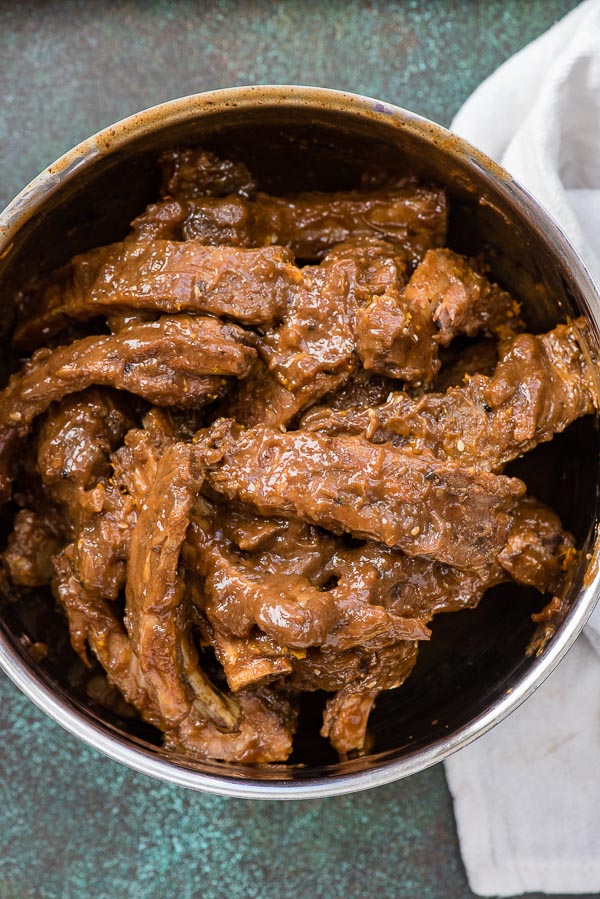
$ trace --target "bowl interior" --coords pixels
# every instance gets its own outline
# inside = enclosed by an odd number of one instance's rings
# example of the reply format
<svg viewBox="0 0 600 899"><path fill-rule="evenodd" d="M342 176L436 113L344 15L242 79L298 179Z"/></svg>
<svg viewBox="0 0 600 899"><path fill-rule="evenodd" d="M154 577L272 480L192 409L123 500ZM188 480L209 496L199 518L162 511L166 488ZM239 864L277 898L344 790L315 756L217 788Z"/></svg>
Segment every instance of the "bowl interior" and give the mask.
<svg viewBox="0 0 600 899"><path fill-rule="evenodd" d="M277 193L306 189L336 190L355 186L364 167L414 172L447 186L451 199L450 247L473 254L485 249L492 264L492 276L522 300L532 330L544 330L564 318L586 311L588 298L581 294L563 254L541 226L514 201L503 173L486 170L452 137L413 119L322 106L273 104L259 98L252 105L191 103L185 120L165 123L157 113L153 130L86 159L75 176L37 201L36 212L23 224L0 263L3 304L0 310L0 333L8 334L14 318L13 294L33 272L45 272L67 261L75 253L124 237L131 219L156 197L159 181L156 160L162 148L200 144L225 155L245 160L265 190ZM341 763L318 733L324 696L315 693L303 703L296 749L289 765L268 770L171 758L176 765L234 779L298 781L378 768L445 741L499 701L537 662L524 655L533 626L529 615L544 606L544 598L527 589L506 584L491 591L476 610L439 616L433 623L432 641L422 647L416 668L403 688L382 695L369 722L374 740L371 756ZM5 589L0 625L5 636L22 656L23 664L34 670L67 705L112 734L151 754L165 756L156 731L128 715L105 711L95 675L86 671L70 649L62 619L54 612L50 595L42 590L15 604ZM598 503L598 435L593 422L587 419L510 467L525 480L533 494L553 506L584 549L590 549ZM33 662L26 647L39 640L49 644L50 652L42 663ZM573 597L582 589L584 561L573 585Z"/></svg>

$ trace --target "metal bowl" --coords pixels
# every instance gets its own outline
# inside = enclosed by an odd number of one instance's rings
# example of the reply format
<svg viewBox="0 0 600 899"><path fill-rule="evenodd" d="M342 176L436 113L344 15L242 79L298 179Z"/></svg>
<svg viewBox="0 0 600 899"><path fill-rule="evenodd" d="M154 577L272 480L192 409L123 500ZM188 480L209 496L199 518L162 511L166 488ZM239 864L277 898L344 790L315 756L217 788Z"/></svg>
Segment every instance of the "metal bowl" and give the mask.
<svg viewBox="0 0 600 899"><path fill-rule="evenodd" d="M366 163L390 170L407 168L446 185L451 198L450 247L467 253L487 248L495 277L523 300L531 328L542 331L571 315L585 315L591 323L596 349L600 350L600 300L586 270L558 226L510 175L476 150L437 125L394 106L360 96L315 88L262 86L207 93L175 100L125 119L79 145L39 175L0 216L1 339L6 342L13 320L12 296L32 270L44 272L65 262L75 253L124 237L129 222L158 192L157 154L166 147L194 143L245 159L266 190L337 189L352 186ZM62 726L107 755L144 773L190 788L239 797L270 798L306 798L351 792L396 780L442 760L483 733L523 702L542 682L577 638L596 601L600 579L595 529L598 518L598 435L592 420L584 420L511 467L524 477L533 493L556 509L584 551L572 587L572 608L566 620L539 658L528 658L524 652L532 631L530 615L544 604L539 595L509 584L491 591L476 610L440 616L433 622L433 640L422 648L416 669L402 688L382 695L372 716L373 750L368 756L340 763L319 733L318 708L309 702L303 711L296 749L288 765L257 767L187 760L162 750L157 733L136 720L107 711L95 700L69 647L64 627L44 590L16 603L6 594L0 607L0 665L20 689ZM50 643L50 652L42 662L33 660L30 644L40 640Z"/></svg>

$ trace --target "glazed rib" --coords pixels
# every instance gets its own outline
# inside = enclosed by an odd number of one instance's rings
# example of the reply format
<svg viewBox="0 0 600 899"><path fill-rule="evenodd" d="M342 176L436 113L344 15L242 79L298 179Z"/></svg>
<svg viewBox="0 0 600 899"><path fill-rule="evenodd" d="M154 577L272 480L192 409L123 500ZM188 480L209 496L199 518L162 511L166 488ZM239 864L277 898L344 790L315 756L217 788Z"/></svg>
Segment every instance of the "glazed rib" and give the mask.
<svg viewBox="0 0 600 899"><path fill-rule="evenodd" d="M256 352L246 344L248 338L243 330L232 325L225 325L216 319L181 315L125 328L118 335L89 337L52 351L45 349L38 350L18 373L12 376L7 387L0 394L0 494L6 497L9 491L11 455L19 440L26 435L34 419L56 401L93 385L109 386L136 394L157 405L200 406L213 400L223 392L226 376L242 377L248 371Z"/></svg>
<svg viewBox="0 0 600 899"><path fill-rule="evenodd" d="M229 499L246 503L263 515L293 516L338 533L345 532L400 548L409 555L424 555L466 570L479 568L504 545L514 504L525 489L521 481L483 472L476 473L416 456L388 446L376 446L359 437L326 437L304 431L285 434L262 425L243 432L231 422L223 422L207 432L206 445L222 451L222 461L212 466L206 478L211 488Z"/></svg>
<svg viewBox="0 0 600 899"><path fill-rule="evenodd" d="M288 247L297 258L308 261L320 259L334 246L347 240L374 237L390 241L405 250L414 264L420 261L427 249L442 245L446 236L447 216L446 196L443 190L410 183L371 191L351 191L339 193L304 193L282 197L259 193L251 200L235 195L222 198L206 197L164 201L152 205L132 223L134 239L150 239L199 240L205 244L256 247L275 245Z"/></svg>
<svg viewBox="0 0 600 899"><path fill-rule="evenodd" d="M379 406L341 411L313 410L304 417L303 427L329 434L341 433L362 434L377 442L388 440L406 447L418 446L439 459L477 468L499 471L506 463L559 433L579 417L592 413L598 406L593 362L582 349L581 337L585 330L585 323L580 319L571 325L561 325L544 335L519 334L505 349L493 375L471 375L463 386L450 388L445 394L427 393L415 399L405 392L392 393L387 402Z"/></svg>
<svg viewBox="0 0 600 899"><path fill-rule="evenodd" d="M301 285L292 290L282 323L276 328L269 328L257 346L263 362L257 363L226 413L244 424L287 425L297 414L324 396L347 383L361 364L378 375L427 384L439 370L439 349L460 333L470 335L479 331L506 336L522 326L515 300L475 271L470 261L447 250L430 251L405 285L406 265L392 244L372 239L342 244L329 253L319 267L304 267Z"/></svg>
<svg viewBox="0 0 600 899"><path fill-rule="evenodd" d="M290 289L300 282L303 273L295 266L291 252L277 246L250 250L227 247L202 246L198 241L181 242L154 240L137 243L131 242L118 243L79 255L40 285L26 292L21 300L22 310L12 342L18 347L29 348L60 332L70 319L86 320L96 316L177 313L202 313L231 318L244 324L265 325L277 320L286 306Z"/></svg>

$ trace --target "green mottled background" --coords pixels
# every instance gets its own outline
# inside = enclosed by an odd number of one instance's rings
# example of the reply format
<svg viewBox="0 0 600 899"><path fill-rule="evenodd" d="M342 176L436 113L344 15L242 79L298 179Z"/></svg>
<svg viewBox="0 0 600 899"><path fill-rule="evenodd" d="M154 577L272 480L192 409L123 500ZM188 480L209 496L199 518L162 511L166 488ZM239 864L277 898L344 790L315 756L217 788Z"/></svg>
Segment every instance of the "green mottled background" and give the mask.
<svg viewBox="0 0 600 899"><path fill-rule="evenodd" d="M0 899L117 899L136 896L145 899L332 897L459 899L471 896L460 858L450 799L441 766L390 786L350 797L285 804L230 800L190 793L140 776L96 754L54 725L0 675ZM78 141L120 117L169 98L201 90L250 83L298 83L324 85L364 93L408 107L445 125L476 85L501 62L576 5L572 0L409 0L402 2L259 2L97 2L66 0L59 2L0 2L0 202L2 206L37 172Z"/></svg>

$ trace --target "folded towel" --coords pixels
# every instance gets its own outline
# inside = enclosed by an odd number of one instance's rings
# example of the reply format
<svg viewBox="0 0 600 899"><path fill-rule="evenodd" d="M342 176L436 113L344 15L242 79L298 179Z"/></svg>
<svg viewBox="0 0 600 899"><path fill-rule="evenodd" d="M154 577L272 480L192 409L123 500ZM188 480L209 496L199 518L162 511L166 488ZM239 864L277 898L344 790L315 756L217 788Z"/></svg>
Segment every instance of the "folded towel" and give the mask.
<svg viewBox="0 0 600 899"><path fill-rule="evenodd" d="M453 798L462 854L472 889L476 894L505 896L531 891L569 893L600 892L600 606L594 613L584 633L552 675L526 703L493 730L446 761L446 771ZM582 257L596 283L600 285L600 0L588 0L500 67L466 102L451 125L454 131L504 165L555 217Z"/></svg>

